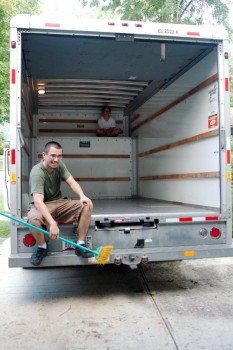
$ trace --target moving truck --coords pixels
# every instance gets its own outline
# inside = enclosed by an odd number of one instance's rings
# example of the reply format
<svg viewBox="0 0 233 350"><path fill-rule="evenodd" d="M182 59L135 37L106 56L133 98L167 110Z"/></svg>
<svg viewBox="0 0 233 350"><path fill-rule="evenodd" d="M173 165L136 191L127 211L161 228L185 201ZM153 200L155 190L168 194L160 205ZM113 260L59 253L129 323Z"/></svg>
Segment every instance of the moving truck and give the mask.
<svg viewBox="0 0 233 350"><path fill-rule="evenodd" d="M63 146L64 162L87 196L93 200L94 209L86 244L94 250L99 246L114 245L108 263L134 265L148 262L232 256L231 182L230 118L228 56L228 40L226 31L222 27L190 26L186 25L107 20L56 19L24 14L14 17L11 22L10 105L11 136L9 181L10 215L27 220L27 212L29 201L29 176L32 166L41 161L41 155L46 141L55 140ZM11 251L9 259L9 267L30 267L30 257L35 247L35 241L26 226L11 222ZM94 259L84 259L75 255L72 245L50 240L48 256L43 260L41 266L81 265L95 263ZM117 137L97 137L95 132L102 108L106 105L110 106L117 125L124 132ZM78 225L74 222L67 224L59 223L62 236L73 241L77 239ZM74 195L64 181L62 185L63 196L73 198Z"/></svg>

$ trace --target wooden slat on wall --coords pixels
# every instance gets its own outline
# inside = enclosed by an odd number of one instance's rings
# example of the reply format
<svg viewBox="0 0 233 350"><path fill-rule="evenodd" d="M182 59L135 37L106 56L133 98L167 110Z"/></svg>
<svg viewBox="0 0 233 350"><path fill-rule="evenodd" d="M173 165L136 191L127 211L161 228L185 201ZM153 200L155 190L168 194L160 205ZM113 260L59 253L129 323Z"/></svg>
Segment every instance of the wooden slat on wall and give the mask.
<svg viewBox="0 0 233 350"><path fill-rule="evenodd" d="M139 157L144 157L153 154L170 149L181 146L186 144L195 142L212 137L218 135L219 135L219 130L217 129L210 131L187 138L170 144L155 148L152 149L144 152L139 153Z"/></svg>
<svg viewBox="0 0 233 350"><path fill-rule="evenodd" d="M75 178L75 180L79 182L82 181L95 181L97 182L102 181L106 182L104 181L131 181L130 177L97 177L99 178L95 177L96 178L92 177L83 177L81 178Z"/></svg>
<svg viewBox="0 0 233 350"><path fill-rule="evenodd" d="M195 94L217 80L218 76L218 74L215 74L191 90L187 93L180 97L176 100L163 108L155 113L148 117L144 120L139 123L135 126L131 128L131 132L135 131L136 130L146 124L150 122L162 114L166 112L183 101Z"/></svg>
<svg viewBox="0 0 233 350"><path fill-rule="evenodd" d="M68 124L72 123L79 124L76 129L72 128L73 129L67 128L61 128L63 129L55 128L39 128L39 132L42 133L49 133L53 134L62 133L71 133L84 134L82 133L94 134L96 133L95 128L93 129L84 129L84 125L87 124L95 124L96 128L98 120L96 119L69 119L71 118L65 119L60 119L44 118L40 118L38 122L43 123L50 124L48 123L54 124L52 123L61 124ZM116 120L116 124L123 124L123 120Z"/></svg>
<svg viewBox="0 0 233 350"><path fill-rule="evenodd" d="M74 154L66 154L65 153L64 158L97 158L110 159L114 158L115 159L122 159L126 158L126 159L130 158L130 155L120 154Z"/></svg>
<svg viewBox="0 0 233 350"><path fill-rule="evenodd" d="M83 133L89 133L94 134L97 132L93 129L39 129L39 132L42 133L46 133L55 134L60 133L58 134L69 133L73 133L71 134L78 133L76 134Z"/></svg>
<svg viewBox="0 0 233 350"><path fill-rule="evenodd" d="M129 159L130 157L130 155L120 154L108 154L110 155L102 154L65 154L64 153L63 158L94 158L113 159L111 158L118 159ZM131 178L129 177L82 177L78 178L75 178L75 180L79 182L82 181L92 182L107 181L131 181ZM42 154L38 154L38 158L42 158Z"/></svg>
<svg viewBox="0 0 233 350"><path fill-rule="evenodd" d="M87 124L93 124L93 123L97 124L97 119L63 119L59 119L45 118L41 118L40 117L39 122L44 123L73 123L82 124L80 123ZM116 120L116 123L119 124L123 124L123 121L121 120Z"/></svg>
<svg viewBox="0 0 233 350"><path fill-rule="evenodd" d="M21 180L21 181L26 182L30 181L29 180L29 177L25 175L22 175Z"/></svg>
<svg viewBox="0 0 233 350"><path fill-rule="evenodd" d="M173 174L161 175L143 176L139 177L139 180L144 180L142 181L149 180L161 180L180 179L187 179L206 178L219 178L220 174L219 172L198 172L200 173L195 173L177 174Z"/></svg>
<svg viewBox="0 0 233 350"><path fill-rule="evenodd" d="M101 159L99 158L108 159L113 159L111 158L118 159L126 159L130 158L130 155L120 154L65 154L64 153L63 158L69 158L73 159L77 158L77 159L81 158L83 159L88 158ZM40 154L39 153L38 158L42 158L42 155Z"/></svg>

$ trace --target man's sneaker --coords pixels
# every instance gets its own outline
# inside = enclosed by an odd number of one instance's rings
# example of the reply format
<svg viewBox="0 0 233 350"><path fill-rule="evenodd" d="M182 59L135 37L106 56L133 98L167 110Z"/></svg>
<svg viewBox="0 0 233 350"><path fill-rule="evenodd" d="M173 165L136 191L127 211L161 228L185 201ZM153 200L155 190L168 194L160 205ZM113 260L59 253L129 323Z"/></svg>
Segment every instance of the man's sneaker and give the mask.
<svg viewBox="0 0 233 350"><path fill-rule="evenodd" d="M37 247L37 250L33 252L32 256L31 257L31 264L35 266L39 266L41 263L43 259L47 254L48 250L48 244L46 249L39 247Z"/></svg>
<svg viewBox="0 0 233 350"><path fill-rule="evenodd" d="M90 258L94 256L92 253L77 247L75 249L75 254L78 256L80 256L84 258ZM86 245L84 244L80 244L80 246L82 246L86 248Z"/></svg>

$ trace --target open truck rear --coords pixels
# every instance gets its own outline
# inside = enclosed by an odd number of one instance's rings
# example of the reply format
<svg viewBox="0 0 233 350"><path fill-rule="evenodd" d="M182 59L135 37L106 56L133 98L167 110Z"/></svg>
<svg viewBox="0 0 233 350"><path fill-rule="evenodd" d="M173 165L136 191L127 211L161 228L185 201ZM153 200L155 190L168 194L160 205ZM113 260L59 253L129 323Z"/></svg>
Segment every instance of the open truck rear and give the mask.
<svg viewBox="0 0 233 350"><path fill-rule="evenodd" d="M27 15L18 15L11 20L11 57L10 112L11 134L10 180L10 215L27 219L29 191L29 175L32 166L41 160L41 153L46 142L54 139L63 145L65 163L88 197L93 198L94 208L87 243L90 248L106 245L114 245L109 263L133 265L155 261L232 256L231 183L230 125L228 57L228 46L227 33L220 27L212 27L121 21L70 19L66 21ZM9 267L30 266L30 258L35 244L26 226L11 222L11 253L9 259ZM77 257L71 247L60 241L49 241L49 253L40 266L84 265L94 261ZM96 138L95 132L102 105L109 105L117 124L123 131L122 136L115 138ZM77 222L66 225L60 223L61 233L65 238L76 240L78 227ZM63 196L74 197L67 185L62 183Z"/></svg>

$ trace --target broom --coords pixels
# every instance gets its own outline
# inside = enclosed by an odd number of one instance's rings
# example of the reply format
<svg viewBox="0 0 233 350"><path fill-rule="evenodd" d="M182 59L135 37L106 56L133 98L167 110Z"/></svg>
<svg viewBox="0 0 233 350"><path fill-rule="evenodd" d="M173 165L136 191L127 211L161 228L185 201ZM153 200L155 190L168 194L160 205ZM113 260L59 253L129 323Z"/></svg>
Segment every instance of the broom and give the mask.
<svg viewBox="0 0 233 350"><path fill-rule="evenodd" d="M92 253L95 257L99 264L104 264L107 262L113 248L113 246L107 246L99 247L95 250L92 250L88 248L78 244L74 242L59 236L60 240L72 245L85 251ZM18 218L5 214L0 211L0 215L1 215L9 219L13 220L30 228L34 229L47 235L51 234L47 231L43 229L33 225Z"/></svg>

